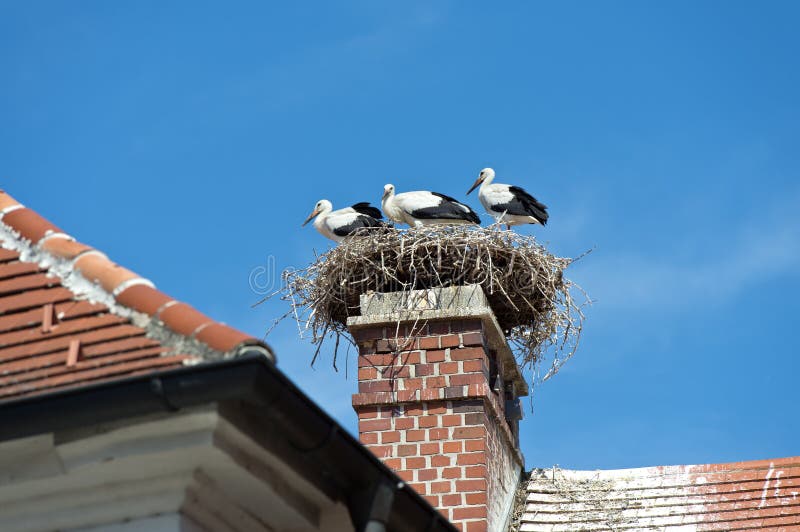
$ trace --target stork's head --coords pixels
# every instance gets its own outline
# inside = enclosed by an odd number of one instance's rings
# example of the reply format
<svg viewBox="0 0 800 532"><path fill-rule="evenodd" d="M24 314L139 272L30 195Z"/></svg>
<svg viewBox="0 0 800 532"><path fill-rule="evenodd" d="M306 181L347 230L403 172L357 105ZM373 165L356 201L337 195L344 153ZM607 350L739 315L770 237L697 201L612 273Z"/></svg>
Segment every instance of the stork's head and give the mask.
<svg viewBox="0 0 800 532"><path fill-rule="evenodd" d="M384 187L384 193L383 191L382 201L387 199L390 196L394 194L395 190L395 188L393 184L386 184Z"/></svg>
<svg viewBox="0 0 800 532"><path fill-rule="evenodd" d="M476 180L468 191L467 194L471 193L476 187L485 182L490 182L495 177L495 173L493 169L487 167L482 170Z"/></svg>
<svg viewBox="0 0 800 532"><path fill-rule="evenodd" d="M331 202L325 199L323 199L317 202L314 209L303 223L302 226L304 226L316 216L322 213L329 212L332 210L332 206Z"/></svg>

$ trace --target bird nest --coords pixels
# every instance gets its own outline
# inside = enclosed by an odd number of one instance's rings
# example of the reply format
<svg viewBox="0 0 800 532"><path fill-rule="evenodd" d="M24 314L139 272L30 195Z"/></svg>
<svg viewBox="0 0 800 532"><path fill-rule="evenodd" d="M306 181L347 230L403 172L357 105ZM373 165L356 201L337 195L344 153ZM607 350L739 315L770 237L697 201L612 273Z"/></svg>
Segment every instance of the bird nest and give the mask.
<svg viewBox="0 0 800 532"><path fill-rule="evenodd" d="M533 370L533 382L548 380L573 355L578 344L583 320L582 307L588 300L580 289L564 277L563 272L575 259L557 257L550 253L533 238L496 227L434 226L420 228L363 230L321 255L305 268L284 271L281 298L289 302L291 307L286 316L293 315L299 325L302 336L309 333L317 348L313 363L326 339L334 339L334 368L341 340L352 341L347 328L347 318L359 315L361 294L397 292L474 284L480 285L519 363ZM540 373L541 364L549 353L552 359L544 375Z"/></svg>

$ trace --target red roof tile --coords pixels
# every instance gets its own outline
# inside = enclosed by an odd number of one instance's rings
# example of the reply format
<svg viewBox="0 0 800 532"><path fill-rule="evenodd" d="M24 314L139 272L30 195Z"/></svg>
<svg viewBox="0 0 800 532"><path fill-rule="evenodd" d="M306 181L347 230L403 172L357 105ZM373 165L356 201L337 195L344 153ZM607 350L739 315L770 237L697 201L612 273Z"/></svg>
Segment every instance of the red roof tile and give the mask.
<svg viewBox="0 0 800 532"><path fill-rule="evenodd" d="M130 286L120 292L117 296L117 302L125 306L149 315L155 315L166 303L173 302L172 298L148 285L139 284Z"/></svg>
<svg viewBox="0 0 800 532"><path fill-rule="evenodd" d="M692 466L669 466L622 470L590 471L573 471L556 469L534 470L528 485L526 506L519 530L530 532L581 530L751 530L773 528L785 530L800 530L800 457L780 459Z"/></svg>
<svg viewBox="0 0 800 532"><path fill-rule="evenodd" d="M62 232L60 229L30 209L26 208L22 208L11 211L3 216L3 223L11 227L21 234L21 236L33 243L37 243L42 238L48 234Z"/></svg>
<svg viewBox="0 0 800 532"><path fill-rule="evenodd" d="M103 255L98 253L86 253L81 255L76 259L74 264L76 269L88 280L99 283L106 292L112 293L121 284L126 281L139 278L137 274L114 263Z"/></svg>
<svg viewBox="0 0 800 532"><path fill-rule="evenodd" d="M251 336L214 321L185 303L181 303L152 287L148 281L110 260L104 255L62 233L60 229L30 209L24 208L4 191L0 191L0 259L0 400L167 369L189 362L201 362L207 356L232 354L241 346L260 342ZM22 261L20 253L30 251L25 256L37 257L42 263ZM75 278L84 278L83 285L75 282Z"/></svg>
<svg viewBox="0 0 800 532"><path fill-rule="evenodd" d="M184 303L177 303L166 308L159 313L159 318L163 321L173 330L183 335L190 336L201 326L210 324L213 320Z"/></svg>
<svg viewBox="0 0 800 532"><path fill-rule="evenodd" d="M75 241L69 238L66 238L61 235L57 235L47 239L40 244L44 250L58 257L68 259L73 259L82 253L92 250L90 246Z"/></svg>

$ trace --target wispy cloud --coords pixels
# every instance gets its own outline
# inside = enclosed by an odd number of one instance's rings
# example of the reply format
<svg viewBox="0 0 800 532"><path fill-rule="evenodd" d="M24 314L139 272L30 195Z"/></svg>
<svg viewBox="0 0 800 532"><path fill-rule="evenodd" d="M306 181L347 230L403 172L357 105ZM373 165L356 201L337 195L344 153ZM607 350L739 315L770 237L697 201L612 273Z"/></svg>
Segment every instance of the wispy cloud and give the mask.
<svg viewBox="0 0 800 532"><path fill-rule="evenodd" d="M647 256L630 252L616 256L603 255L603 251L576 266L574 276L603 307L632 310L649 308L672 309L696 305L700 301L722 304L738 296L755 285L770 281L780 276L795 274L800 270L800 222L795 207L800 204L800 194L793 194L784 200L768 209L757 220L739 220L739 227L734 229L734 237L723 240L703 255Z"/></svg>

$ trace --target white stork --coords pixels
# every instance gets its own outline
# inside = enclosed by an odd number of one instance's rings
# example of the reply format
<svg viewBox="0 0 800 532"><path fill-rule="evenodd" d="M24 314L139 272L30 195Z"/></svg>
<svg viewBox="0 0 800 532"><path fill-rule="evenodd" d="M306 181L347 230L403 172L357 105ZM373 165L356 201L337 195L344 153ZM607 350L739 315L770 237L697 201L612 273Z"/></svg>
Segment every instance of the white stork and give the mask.
<svg viewBox="0 0 800 532"><path fill-rule="evenodd" d="M382 209L388 218L399 223L405 223L411 226L418 226L437 224L480 224L479 216L468 206L446 195L429 191L414 191L396 194L394 184L385 184L382 200Z"/></svg>
<svg viewBox="0 0 800 532"><path fill-rule="evenodd" d="M466 194L470 193L480 184L479 197L480 201L485 208L498 222L506 225L509 230L512 225L529 224L537 224L546 225L548 218L547 207L523 189L519 187L506 184L491 184L496 174L492 168L484 168L475 182Z"/></svg>
<svg viewBox="0 0 800 532"><path fill-rule="evenodd" d="M338 243L357 230L363 228L387 227L387 224L381 221L382 217L381 211L366 202L361 202L345 208L334 211L331 201L323 199L316 204L314 209L302 225L305 226L311 219L316 218L313 224L320 234Z"/></svg>

